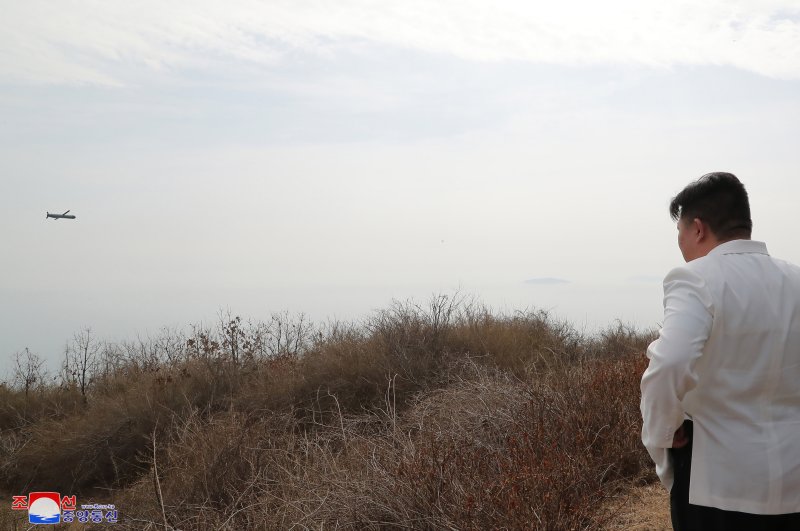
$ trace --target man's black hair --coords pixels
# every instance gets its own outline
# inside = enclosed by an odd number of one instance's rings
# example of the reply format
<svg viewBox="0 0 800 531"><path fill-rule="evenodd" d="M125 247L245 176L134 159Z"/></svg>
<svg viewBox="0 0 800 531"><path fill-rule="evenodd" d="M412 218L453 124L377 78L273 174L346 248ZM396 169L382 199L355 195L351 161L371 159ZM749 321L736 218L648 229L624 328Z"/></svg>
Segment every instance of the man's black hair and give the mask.
<svg viewBox="0 0 800 531"><path fill-rule="evenodd" d="M727 240L739 238L749 238L752 230L752 224L748 196L744 186L734 174L723 172L712 172L704 175L688 185L672 199L669 209L673 220L691 220L698 218L706 223L717 238L721 240Z"/></svg>

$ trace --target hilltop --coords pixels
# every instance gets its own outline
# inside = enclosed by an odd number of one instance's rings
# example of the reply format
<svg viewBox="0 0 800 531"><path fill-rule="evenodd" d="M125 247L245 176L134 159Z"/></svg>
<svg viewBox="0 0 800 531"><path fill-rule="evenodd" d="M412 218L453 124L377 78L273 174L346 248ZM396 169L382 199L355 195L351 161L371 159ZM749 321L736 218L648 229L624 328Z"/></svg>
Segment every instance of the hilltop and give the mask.
<svg viewBox="0 0 800 531"><path fill-rule="evenodd" d="M659 493L646 487L656 480L648 457L640 442L639 380L646 365L644 351L654 332L635 330L618 323L590 337L538 310L498 314L471 300L440 295L423 305L401 301L358 322L312 324L301 315L275 314L267 322L248 322L227 314L215 328L192 327L190 332L165 331L158 337L125 344L98 343L89 332L78 334L57 378L46 383L20 370L15 381L0 385L0 490L10 494L52 490L116 504L122 529L257 529L340 527L366 529L595 529L615 527L630 509L631 493ZM0 526L12 529L15 516L5 506L0 512Z"/></svg>

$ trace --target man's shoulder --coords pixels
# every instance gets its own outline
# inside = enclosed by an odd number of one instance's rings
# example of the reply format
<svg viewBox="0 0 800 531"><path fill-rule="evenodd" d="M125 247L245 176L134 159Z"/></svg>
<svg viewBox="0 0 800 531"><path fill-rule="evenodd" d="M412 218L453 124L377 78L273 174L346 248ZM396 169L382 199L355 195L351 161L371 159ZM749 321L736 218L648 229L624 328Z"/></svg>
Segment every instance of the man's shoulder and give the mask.
<svg viewBox="0 0 800 531"><path fill-rule="evenodd" d="M689 271L700 276L705 276L709 274L720 267L720 262L724 259L724 255L714 255L710 254L696 259L683 265Z"/></svg>
<svg viewBox="0 0 800 531"><path fill-rule="evenodd" d="M764 279L775 278L794 279L793 283L800 282L800 265L769 255L764 247L763 252L748 250L741 251L735 248L732 252L714 252L673 268L664 279L665 285L670 280L680 279L685 280L693 280L698 284L720 287L733 278L740 282L742 271L749 271L748 276ZM758 260L742 262L734 257L744 255L758 256ZM738 266L731 268L731 263L737 263ZM752 242L759 244L764 245L760 242Z"/></svg>
<svg viewBox="0 0 800 531"><path fill-rule="evenodd" d="M704 256L672 268L667 274L664 280L666 282L671 279L682 278L690 278L694 277L702 279L706 277L712 269L716 267L714 263L713 257Z"/></svg>
<svg viewBox="0 0 800 531"><path fill-rule="evenodd" d="M705 264L701 257L685 264L674 267L668 272L663 281L664 289L676 288L680 286L697 289L707 289L709 279L713 279L714 275L709 268L709 264Z"/></svg>
<svg viewBox="0 0 800 531"><path fill-rule="evenodd" d="M794 263L784 259L774 257L770 257L773 262L778 267L785 271L800 275L800 265Z"/></svg>

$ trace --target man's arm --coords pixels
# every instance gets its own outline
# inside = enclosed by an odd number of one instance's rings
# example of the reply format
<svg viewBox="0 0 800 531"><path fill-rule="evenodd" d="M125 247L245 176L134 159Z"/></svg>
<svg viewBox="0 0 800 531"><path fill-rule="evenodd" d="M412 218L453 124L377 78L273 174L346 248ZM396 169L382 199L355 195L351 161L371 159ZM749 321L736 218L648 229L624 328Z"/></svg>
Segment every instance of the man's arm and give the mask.
<svg viewBox="0 0 800 531"><path fill-rule="evenodd" d="M641 387L641 410L643 419L642 440L656 463L659 476L666 485L672 483L666 479L672 475L667 471L666 448L686 444L677 432L685 419L682 401L686 393L695 387L698 379L693 369L695 363L700 356L710 333L713 319L713 305L710 293L703 279L686 267L679 267L671 271L664 280L664 321L658 339L649 346L647 353L650 363L642 378Z"/></svg>

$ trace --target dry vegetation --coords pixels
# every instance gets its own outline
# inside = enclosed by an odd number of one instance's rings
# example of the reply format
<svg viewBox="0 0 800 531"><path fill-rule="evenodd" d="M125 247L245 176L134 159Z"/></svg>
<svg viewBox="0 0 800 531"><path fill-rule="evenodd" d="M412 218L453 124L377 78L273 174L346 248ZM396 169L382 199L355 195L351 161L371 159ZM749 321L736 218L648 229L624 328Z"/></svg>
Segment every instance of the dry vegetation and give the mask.
<svg viewBox="0 0 800 531"><path fill-rule="evenodd" d="M594 529L610 527L628 501L624 494L653 481L649 460L639 441L639 380L645 366L644 349L653 336L618 325L590 338L538 311L500 316L473 302L437 295L425 306L399 302L359 323L313 325L303 318L280 314L265 323L247 323L225 314L214 329L196 327L186 334L165 329L158 337L122 344L98 343L87 329L76 335L55 378L46 376L37 358L28 351L17 357L14 381L0 385L0 489L9 495L49 489L77 495L80 500L115 502L120 511L122 529ZM5 506L0 512L0 528L12 528L12 516Z"/></svg>

